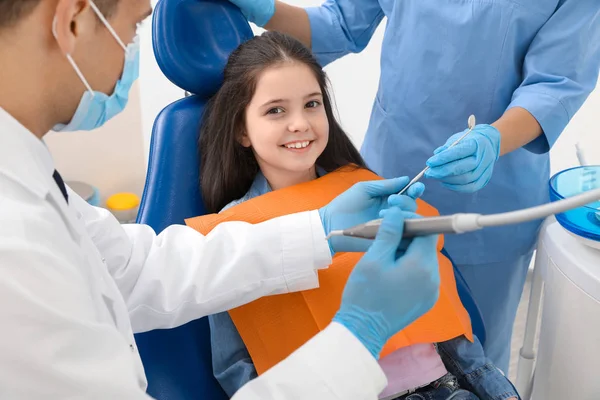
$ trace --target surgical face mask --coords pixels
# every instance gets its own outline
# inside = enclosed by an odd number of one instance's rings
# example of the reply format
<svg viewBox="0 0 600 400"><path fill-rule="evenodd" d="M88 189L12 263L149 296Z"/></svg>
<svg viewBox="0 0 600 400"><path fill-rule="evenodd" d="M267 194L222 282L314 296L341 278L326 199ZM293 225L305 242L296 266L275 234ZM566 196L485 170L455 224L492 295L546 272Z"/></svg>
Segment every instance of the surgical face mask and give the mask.
<svg viewBox="0 0 600 400"><path fill-rule="evenodd" d="M124 110L127 104L130 90L139 75L139 37L136 37L132 43L126 46L93 2L90 0L90 5L98 17L125 52L125 60L123 72L121 78L117 83L113 94L109 96L103 93L93 90L70 54L65 55L86 88L75 113L71 121L67 124L58 124L52 130L58 132L83 131L93 130L102 126L109 120ZM56 29L54 24L53 33L56 39Z"/></svg>

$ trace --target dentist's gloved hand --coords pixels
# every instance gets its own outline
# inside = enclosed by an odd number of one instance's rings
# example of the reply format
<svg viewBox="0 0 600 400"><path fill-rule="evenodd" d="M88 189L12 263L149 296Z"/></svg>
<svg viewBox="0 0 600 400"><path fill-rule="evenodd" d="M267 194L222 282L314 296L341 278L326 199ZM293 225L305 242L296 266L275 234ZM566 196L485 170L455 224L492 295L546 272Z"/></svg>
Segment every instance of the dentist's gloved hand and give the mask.
<svg viewBox="0 0 600 400"><path fill-rule="evenodd" d="M229 1L239 7L246 18L251 22L255 23L257 26L264 27L274 15L275 11L275 0L231 0Z"/></svg>
<svg viewBox="0 0 600 400"><path fill-rule="evenodd" d="M458 192L473 193L483 188L489 181L492 175L494 164L499 159L501 135L499 131L490 125L477 125L469 135L454 147L448 148L457 139L463 135L465 131L456 134L449 138L445 145L435 150L434 155L426 162L430 169L426 172L425 177L440 180L445 187Z"/></svg>
<svg viewBox="0 0 600 400"><path fill-rule="evenodd" d="M344 229L376 219L380 218L381 211L390 207L389 201L394 205L408 211L415 211L417 207L415 199L421 196L424 190L423 184L419 183L411 186L403 196L396 195L409 181L408 177L393 178L395 179L361 182L356 184L340 195L327 205L319 210L326 236L332 231ZM373 242L370 240L337 236L330 239L329 243L332 254L338 252L365 252Z"/></svg>
<svg viewBox="0 0 600 400"><path fill-rule="evenodd" d="M387 211L377 236L371 247L355 267L347 282L343 295L340 309L333 320L345 326L361 341L374 357L378 358L382 348L389 339L432 308L439 296L440 279L436 245L439 236L418 237L412 240L405 252L399 251L405 218L417 217L415 214L405 212L395 206Z"/></svg>

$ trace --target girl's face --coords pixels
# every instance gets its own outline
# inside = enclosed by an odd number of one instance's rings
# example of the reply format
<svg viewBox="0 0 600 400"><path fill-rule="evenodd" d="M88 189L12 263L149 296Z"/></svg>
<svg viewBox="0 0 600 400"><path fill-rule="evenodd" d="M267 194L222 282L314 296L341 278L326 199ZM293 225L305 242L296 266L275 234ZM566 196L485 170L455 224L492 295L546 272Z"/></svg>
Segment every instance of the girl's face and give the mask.
<svg viewBox="0 0 600 400"><path fill-rule="evenodd" d="M323 95L313 72L305 65L298 63L287 63L266 69L258 78L255 93L245 113L246 131L240 140L243 146L252 148L261 170L274 190L306 181L316 178L315 163L327 145L329 133L329 125L323 102Z"/></svg>

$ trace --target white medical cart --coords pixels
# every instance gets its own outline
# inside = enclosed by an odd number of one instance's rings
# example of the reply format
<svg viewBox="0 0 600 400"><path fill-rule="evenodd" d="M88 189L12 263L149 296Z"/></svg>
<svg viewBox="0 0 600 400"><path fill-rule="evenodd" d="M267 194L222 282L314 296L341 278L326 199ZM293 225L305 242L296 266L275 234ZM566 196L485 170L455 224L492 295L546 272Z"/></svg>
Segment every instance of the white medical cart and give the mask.
<svg viewBox="0 0 600 400"><path fill-rule="evenodd" d="M524 400L600 400L600 242L594 242L576 236L565 229L553 218L549 218L541 229L535 263L532 288L523 347L521 351L516 386ZM539 345L536 358L534 339L539 331ZM541 323L537 324L541 310Z"/></svg>

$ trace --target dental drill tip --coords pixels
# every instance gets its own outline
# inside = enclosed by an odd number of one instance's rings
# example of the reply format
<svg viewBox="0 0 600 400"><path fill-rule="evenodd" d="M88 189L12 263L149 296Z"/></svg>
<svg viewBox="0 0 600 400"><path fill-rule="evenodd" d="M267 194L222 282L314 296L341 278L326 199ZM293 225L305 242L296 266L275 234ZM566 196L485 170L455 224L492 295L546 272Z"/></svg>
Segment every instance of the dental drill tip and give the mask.
<svg viewBox="0 0 600 400"><path fill-rule="evenodd" d="M335 236L343 236L343 231L341 230L334 230L336 231L331 231L326 237L325 239L328 240L332 237Z"/></svg>

